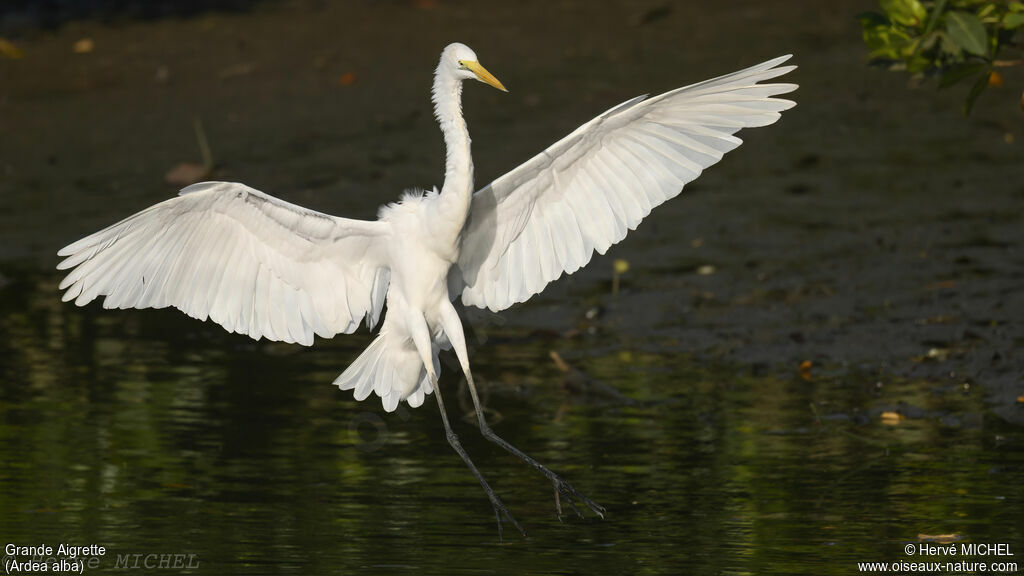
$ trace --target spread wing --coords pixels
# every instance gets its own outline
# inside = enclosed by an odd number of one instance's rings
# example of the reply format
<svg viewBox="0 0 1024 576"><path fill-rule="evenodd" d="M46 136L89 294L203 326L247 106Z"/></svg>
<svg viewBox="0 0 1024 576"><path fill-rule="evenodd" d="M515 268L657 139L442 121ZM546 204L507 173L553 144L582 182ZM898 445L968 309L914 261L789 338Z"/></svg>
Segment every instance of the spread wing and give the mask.
<svg viewBox="0 0 1024 576"><path fill-rule="evenodd" d="M389 277L383 240L389 229L387 224L339 218L296 206L238 183L206 182L184 188L178 197L162 202L58 251L64 258L57 269L72 269L60 285L64 301L74 300L81 307L102 294L105 308L160 308L172 306L199 320L209 318L231 331L252 337L311 345L314 333L322 337L353 332L365 317L370 327L378 321L385 299Z"/></svg>
<svg viewBox="0 0 1024 576"><path fill-rule="evenodd" d="M757 84L790 72L796 66L779 66L791 56L783 56L738 72L671 91L652 98L636 97L602 114L520 166L475 193L463 237L460 257L449 278L450 295L461 294L463 303L497 311L526 300L564 273L570 274L588 263L594 251L602 254L631 230L655 207L680 193L681 189L742 142L733 135L742 128L772 125L795 102L771 97L796 90L795 84Z"/></svg>

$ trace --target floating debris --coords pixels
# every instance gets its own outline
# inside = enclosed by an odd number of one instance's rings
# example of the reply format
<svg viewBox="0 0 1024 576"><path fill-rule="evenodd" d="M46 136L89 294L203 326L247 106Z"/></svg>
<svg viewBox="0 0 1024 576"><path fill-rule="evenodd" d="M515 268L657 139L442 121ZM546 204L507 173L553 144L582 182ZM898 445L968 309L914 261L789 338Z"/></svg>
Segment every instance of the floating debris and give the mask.
<svg viewBox="0 0 1024 576"><path fill-rule="evenodd" d="M72 51L77 54L87 54L93 52L95 48L95 42L90 38L84 38L75 42L72 46Z"/></svg>
<svg viewBox="0 0 1024 576"><path fill-rule="evenodd" d="M930 542L944 544L954 543L964 538L959 534L946 534L932 535L920 533L916 536L919 542Z"/></svg>
<svg viewBox="0 0 1024 576"><path fill-rule="evenodd" d="M653 23L668 17L673 13L673 6L669 4L655 6L635 15L631 19L632 26L641 26Z"/></svg>
<svg viewBox="0 0 1024 576"><path fill-rule="evenodd" d="M901 421L905 419L904 415L898 412L891 411L881 412L881 420L884 425L893 426L899 425Z"/></svg>
<svg viewBox="0 0 1024 576"><path fill-rule="evenodd" d="M246 62L228 66L220 71L219 76L222 79L227 79L251 75L257 69L257 64L253 62Z"/></svg>
<svg viewBox="0 0 1024 576"><path fill-rule="evenodd" d="M176 165L165 174L165 181L170 184L183 187L203 181L208 177L210 172L206 166L197 163L183 162Z"/></svg>
<svg viewBox="0 0 1024 576"><path fill-rule="evenodd" d="M24 57L24 53L15 45L11 42L3 38L0 38L0 55L4 56L11 59L21 59Z"/></svg>
<svg viewBox="0 0 1024 576"><path fill-rule="evenodd" d="M928 362L943 362L948 360L953 351L948 348L932 347L923 355L913 357L912 361L919 363Z"/></svg>
<svg viewBox="0 0 1024 576"><path fill-rule="evenodd" d="M802 379L806 381L811 381L811 371L813 367L813 363L809 360L805 360L799 364L799 373Z"/></svg>
<svg viewBox="0 0 1024 576"><path fill-rule="evenodd" d="M612 295L617 295L619 291L620 281L620 277L630 270L629 262L624 259L615 259L613 263Z"/></svg>
<svg viewBox="0 0 1024 576"><path fill-rule="evenodd" d="M195 119L193 126L203 160L202 164L191 162L182 162L176 165L165 174L165 181L173 185L184 187L207 179L213 171L214 162L211 150L208 143L202 123L199 119Z"/></svg>
<svg viewBox="0 0 1024 576"><path fill-rule="evenodd" d="M165 65L160 65L156 70L154 77L154 82L161 84L168 82L170 78L170 72L169 68Z"/></svg>
<svg viewBox="0 0 1024 576"><path fill-rule="evenodd" d="M568 364L556 350L549 350L549 356L564 375L563 386L570 394L589 397L593 399L603 399L625 404L635 404L634 400L624 395L616 389L598 380L592 378L582 371Z"/></svg>

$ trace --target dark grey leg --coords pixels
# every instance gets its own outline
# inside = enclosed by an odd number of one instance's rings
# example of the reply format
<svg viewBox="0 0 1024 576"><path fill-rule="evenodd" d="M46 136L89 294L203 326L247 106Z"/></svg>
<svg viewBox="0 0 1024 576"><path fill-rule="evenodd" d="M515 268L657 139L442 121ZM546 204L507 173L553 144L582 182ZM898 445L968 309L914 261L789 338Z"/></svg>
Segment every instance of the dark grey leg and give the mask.
<svg viewBox="0 0 1024 576"><path fill-rule="evenodd" d="M528 536L525 531L510 513L507 507L494 492L472 461L460 442L450 425L439 386L436 379L431 378L446 433L446 437L450 445L460 456L481 484L495 511L500 541L502 537L502 514L506 517L524 537Z"/></svg>
<svg viewBox="0 0 1024 576"><path fill-rule="evenodd" d="M539 471L552 482L554 490L556 510L560 519L562 514L560 496L565 495L570 505L579 517L583 517L573 500L578 499L588 506L599 517L604 518L605 508L594 502L552 471L506 441L493 432L487 423L480 403L471 372L466 370L467 381L479 423L480 430L484 437L500 446Z"/></svg>

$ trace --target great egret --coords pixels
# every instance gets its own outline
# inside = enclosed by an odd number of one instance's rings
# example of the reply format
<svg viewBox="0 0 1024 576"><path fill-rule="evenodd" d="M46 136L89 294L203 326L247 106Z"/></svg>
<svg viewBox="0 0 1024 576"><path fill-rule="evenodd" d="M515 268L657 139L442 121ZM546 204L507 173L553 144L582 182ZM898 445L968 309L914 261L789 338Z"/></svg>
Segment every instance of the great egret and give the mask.
<svg viewBox="0 0 1024 576"><path fill-rule="evenodd" d="M60 284L64 299L82 306L104 294L103 308L176 308L199 320L211 319L233 333L311 346L314 334L324 338L354 331L363 319L372 331L386 303L389 311L375 340L333 383L361 400L376 392L388 412L402 400L417 408L434 391L448 440L483 486L496 514L500 536L503 515L522 533L521 527L475 467L450 426L438 384L438 350L453 348L467 381L482 434L540 471L553 483L557 511L561 514L560 495L580 500L601 517L605 510L539 463L494 434L484 418L470 368L462 325L452 301L460 296L463 304L499 311L530 298L563 274L570 274L623 238L656 206L677 195L684 186L742 142L732 135L742 128L772 125L795 102L771 97L796 90L795 84L758 84L794 70L795 66L781 66L788 56L650 98L642 95L611 108L515 169L474 193L470 139L461 109L462 81L473 78L504 91L504 86L482 66L471 48L455 42L444 49L434 75L432 99L447 149L442 190L406 192L399 202L383 206L374 222L335 217L296 206L239 183L205 182L184 188L179 196L151 207L59 250L59 269L73 269Z"/></svg>

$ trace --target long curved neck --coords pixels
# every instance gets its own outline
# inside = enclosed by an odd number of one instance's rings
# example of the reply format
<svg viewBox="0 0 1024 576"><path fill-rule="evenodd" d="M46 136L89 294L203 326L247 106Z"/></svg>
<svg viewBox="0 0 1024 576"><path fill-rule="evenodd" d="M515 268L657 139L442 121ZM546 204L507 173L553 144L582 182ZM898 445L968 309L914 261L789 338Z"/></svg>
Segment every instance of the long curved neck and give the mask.
<svg viewBox="0 0 1024 576"><path fill-rule="evenodd" d="M432 94L434 105L434 112L443 134L446 148L445 177L440 198L442 214L457 227L456 234L460 233L469 209L473 190L473 167L471 153L471 142L466 124L462 115L461 104L462 82L441 62L435 73Z"/></svg>

